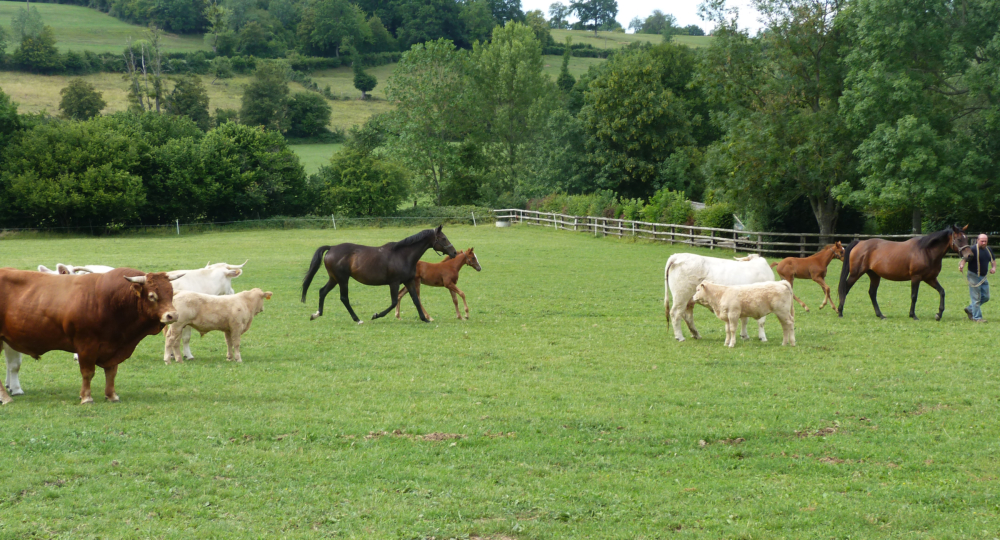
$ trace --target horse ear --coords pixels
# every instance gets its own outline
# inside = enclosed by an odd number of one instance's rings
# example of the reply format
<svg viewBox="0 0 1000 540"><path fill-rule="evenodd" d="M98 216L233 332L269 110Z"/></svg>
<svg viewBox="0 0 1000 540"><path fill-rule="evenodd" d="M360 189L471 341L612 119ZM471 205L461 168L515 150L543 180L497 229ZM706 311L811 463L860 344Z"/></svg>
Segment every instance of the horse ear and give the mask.
<svg viewBox="0 0 1000 540"><path fill-rule="evenodd" d="M436 233L441 233L442 229L442 225L440 225L436 227L435 230Z"/></svg>

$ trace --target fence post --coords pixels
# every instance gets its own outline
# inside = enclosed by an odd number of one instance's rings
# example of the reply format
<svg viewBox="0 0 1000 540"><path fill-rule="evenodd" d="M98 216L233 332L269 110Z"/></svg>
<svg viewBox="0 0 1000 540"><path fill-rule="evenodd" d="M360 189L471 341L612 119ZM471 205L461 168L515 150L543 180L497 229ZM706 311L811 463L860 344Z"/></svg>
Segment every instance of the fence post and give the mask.
<svg viewBox="0 0 1000 540"><path fill-rule="evenodd" d="M576 231L578 230L577 225L578 218L575 215L574 217L573 226L573 230Z"/></svg>
<svg viewBox="0 0 1000 540"><path fill-rule="evenodd" d="M632 221L632 235L633 237L636 236L635 223L636 222Z"/></svg>
<svg viewBox="0 0 1000 540"><path fill-rule="evenodd" d="M757 252L758 254L762 254L762 235L758 234L757 248Z"/></svg>
<svg viewBox="0 0 1000 540"><path fill-rule="evenodd" d="M714 250L714 231L708 231L710 232L710 236L709 240L710 250Z"/></svg>
<svg viewBox="0 0 1000 540"><path fill-rule="evenodd" d="M593 226L594 236L596 239L597 235L597 218L595 217L593 217Z"/></svg>
<svg viewBox="0 0 1000 540"><path fill-rule="evenodd" d="M738 237L737 233L734 229L733 234L733 245L734 255L738 250L737 245L737 241Z"/></svg>
<svg viewBox="0 0 1000 540"><path fill-rule="evenodd" d="M477 226L474 214L474 212L471 212L473 221L474 223L474 227Z"/></svg>
<svg viewBox="0 0 1000 540"><path fill-rule="evenodd" d="M331 214L331 218L333 226L335 230L337 229L335 221L335 218L333 214Z"/></svg>
<svg viewBox="0 0 1000 540"><path fill-rule="evenodd" d="M672 246L675 242L675 230L676 230L674 225L670 225L670 243Z"/></svg>
<svg viewBox="0 0 1000 540"><path fill-rule="evenodd" d="M805 257L805 249L806 237L804 236L800 236L800 257Z"/></svg>
<svg viewBox="0 0 1000 540"><path fill-rule="evenodd" d="M177 235L180 235L179 224L179 219L178 219L175 220L177 229Z"/></svg>

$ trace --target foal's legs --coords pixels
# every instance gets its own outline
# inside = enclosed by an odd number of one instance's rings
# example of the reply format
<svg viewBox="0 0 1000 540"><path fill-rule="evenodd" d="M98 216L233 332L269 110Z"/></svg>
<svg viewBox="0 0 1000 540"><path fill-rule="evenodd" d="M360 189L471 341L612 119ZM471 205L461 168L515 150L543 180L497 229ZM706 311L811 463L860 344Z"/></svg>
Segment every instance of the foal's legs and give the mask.
<svg viewBox="0 0 1000 540"><path fill-rule="evenodd" d="M828 302L836 313L837 309L832 300L830 294L830 287L826 284L824 279L825 275L816 275L812 277L813 281L814 281L820 285L824 292L824 298L822 303L819 309L823 309Z"/></svg>
<svg viewBox="0 0 1000 540"><path fill-rule="evenodd" d="M794 293L794 288L793 291L793 299L799 303L807 313L809 309L803 301L798 297ZM790 284L794 285L794 275L790 275L788 276L780 276L784 279L790 282Z"/></svg>
<svg viewBox="0 0 1000 540"><path fill-rule="evenodd" d="M467 303L465 294L454 284L451 284L447 286L451 293L454 305L456 309L456 313L459 319L462 319L462 317L458 306L456 294L462 297L465 310L465 317L466 321L469 317L469 309Z"/></svg>
<svg viewBox="0 0 1000 540"><path fill-rule="evenodd" d="M869 270L867 273L870 279L869 295L877 317L884 319L886 318L880 310L877 300L877 290L882 278L873 271Z"/></svg>
<svg viewBox="0 0 1000 540"><path fill-rule="evenodd" d="M418 278L415 282L415 294L420 298L420 288L421 284ZM421 308L425 316L428 321L433 321L433 318L429 314L421 302Z"/></svg>
<svg viewBox="0 0 1000 540"><path fill-rule="evenodd" d="M320 289L318 310L310 318L310 320L314 320L319 317L322 316L325 299L327 295L337 284L337 280L331 276L327 284L326 284Z"/></svg>
<svg viewBox="0 0 1000 540"><path fill-rule="evenodd" d="M400 314L401 300L410 290L404 285L402 289L398 294L397 300L397 304L395 310L395 317L400 320Z"/></svg>
<svg viewBox="0 0 1000 540"><path fill-rule="evenodd" d="M943 288L939 283L935 277L929 279L927 279L926 282L927 283L939 292L940 298L939 311L934 319L940 321L943 314L945 303L945 292Z"/></svg>

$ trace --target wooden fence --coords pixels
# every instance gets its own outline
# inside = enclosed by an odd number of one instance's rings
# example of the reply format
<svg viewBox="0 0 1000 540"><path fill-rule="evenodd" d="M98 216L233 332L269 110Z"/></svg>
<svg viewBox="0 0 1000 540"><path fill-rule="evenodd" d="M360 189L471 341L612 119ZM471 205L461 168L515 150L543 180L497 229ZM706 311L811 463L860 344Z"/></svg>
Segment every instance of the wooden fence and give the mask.
<svg viewBox="0 0 1000 540"><path fill-rule="evenodd" d="M770 256L793 256L804 257L817 251L825 244L820 242L821 235L817 233L758 232L636 221L589 216L573 216L555 213L516 209L500 209L494 211L494 218L499 221L551 227L603 236L634 237L643 239L715 249L725 249L737 252L747 252ZM855 239L879 238L905 240L919 235L906 234L902 235L834 235L833 240L840 240L845 244Z"/></svg>

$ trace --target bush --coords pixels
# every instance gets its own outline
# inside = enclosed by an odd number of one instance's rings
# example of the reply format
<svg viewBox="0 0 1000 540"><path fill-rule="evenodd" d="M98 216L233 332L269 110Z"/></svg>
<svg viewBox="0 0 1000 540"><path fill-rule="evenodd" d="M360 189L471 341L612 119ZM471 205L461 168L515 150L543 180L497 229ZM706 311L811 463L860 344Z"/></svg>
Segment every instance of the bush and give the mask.
<svg viewBox="0 0 1000 540"><path fill-rule="evenodd" d="M713 228L732 229L734 225L734 216L735 209L731 204L725 203L718 203L706 207L695 214L695 225L703 227Z"/></svg>
<svg viewBox="0 0 1000 540"><path fill-rule="evenodd" d="M351 216L386 216L395 214L399 205L408 191L404 172L389 163L352 148L346 148L332 157L329 166L322 166L319 171L313 178L313 182L318 184L323 193L318 210L324 214L336 213Z"/></svg>
<svg viewBox="0 0 1000 540"><path fill-rule="evenodd" d="M67 118L78 120L85 120L98 115L107 104L103 99L102 93L97 91L92 84L82 79L72 79L67 86L60 90L61 98L59 108Z"/></svg>
<svg viewBox="0 0 1000 540"><path fill-rule="evenodd" d="M643 209L642 214L645 221L663 223L683 225L690 225L694 223L695 213L689 202L685 197L683 192L677 192L666 189L660 189Z"/></svg>
<svg viewBox="0 0 1000 540"><path fill-rule="evenodd" d="M290 128L289 135L297 137L312 137L325 132L330 121L332 110L325 98L317 94L307 93L297 93L288 101L288 111Z"/></svg>

